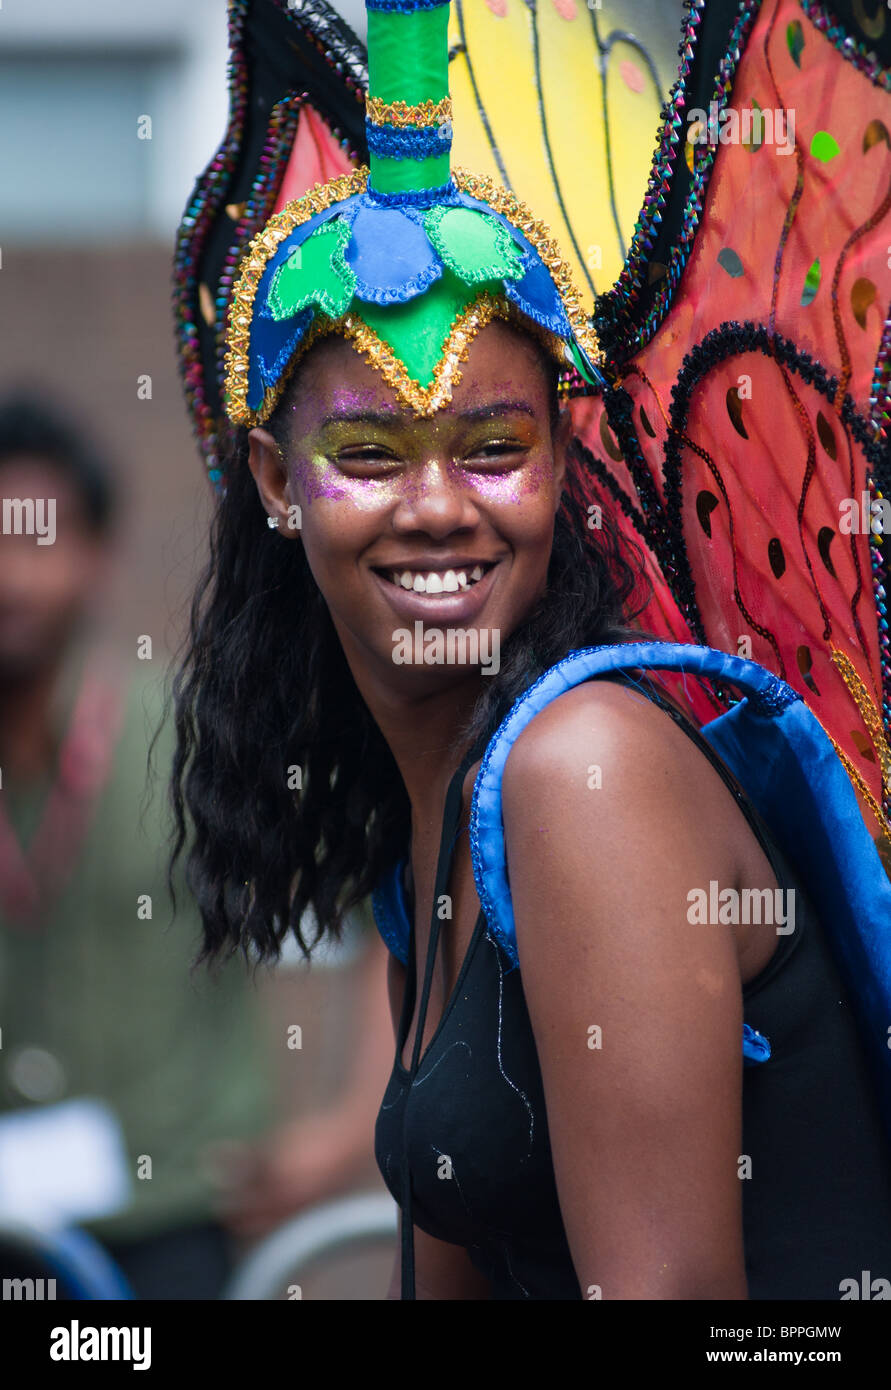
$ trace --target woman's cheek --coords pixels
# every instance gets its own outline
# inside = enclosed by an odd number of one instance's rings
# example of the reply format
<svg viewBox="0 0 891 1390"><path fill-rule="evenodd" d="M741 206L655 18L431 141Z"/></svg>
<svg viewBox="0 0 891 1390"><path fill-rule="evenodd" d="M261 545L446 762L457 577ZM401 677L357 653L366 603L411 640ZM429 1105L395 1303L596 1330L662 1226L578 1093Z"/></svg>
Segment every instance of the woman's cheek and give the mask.
<svg viewBox="0 0 891 1390"><path fill-rule="evenodd" d="M520 505L531 498L540 495L550 501L553 478L553 459L547 455L541 455L531 459L521 468L502 473L475 472L471 469L455 465L455 470L471 489L482 498L493 503Z"/></svg>
<svg viewBox="0 0 891 1390"><path fill-rule="evenodd" d="M315 487L297 489L301 512L300 536L309 568L326 601L336 601L335 594L344 590L347 577L354 572L357 559L380 534L379 513L386 513L386 502L354 484L373 480L349 479L340 474L319 471L314 477Z"/></svg>
<svg viewBox="0 0 891 1390"><path fill-rule="evenodd" d="M345 503L360 511L371 511L388 505L396 495L396 479L359 478L346 476L324 453L298 460L294 468L294 479L298 490L309 504L321 499Z"/></svg>

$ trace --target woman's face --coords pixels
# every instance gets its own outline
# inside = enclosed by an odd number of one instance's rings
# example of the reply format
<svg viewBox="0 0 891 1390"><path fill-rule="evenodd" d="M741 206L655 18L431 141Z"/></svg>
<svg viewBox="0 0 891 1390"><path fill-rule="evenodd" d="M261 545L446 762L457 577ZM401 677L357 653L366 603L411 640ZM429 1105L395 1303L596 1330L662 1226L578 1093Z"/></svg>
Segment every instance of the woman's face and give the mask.
<svg viewBox="0 0 891 1390"><path fill-rule="evenodd" d="M496 320L477 335L451 402L431 417L419 417L398 403L395 393L345 339L331 335L311 349L285 402L281 454L271 434L258 428L250 433L250 465L266 511L279 518L279 536L304 545L308 563L329 610L352 669L374 667L378 678L405 682L405 634L458 628L476 634L477 651L498 651L544 590L563 478L570 421L566 412L552 437L548 384L537 347L525 336ZM422 666L427 679L442 683L449 664ZM423 659L414 648L415 672ZM468 638L463 661L474 648Z"/></svg>

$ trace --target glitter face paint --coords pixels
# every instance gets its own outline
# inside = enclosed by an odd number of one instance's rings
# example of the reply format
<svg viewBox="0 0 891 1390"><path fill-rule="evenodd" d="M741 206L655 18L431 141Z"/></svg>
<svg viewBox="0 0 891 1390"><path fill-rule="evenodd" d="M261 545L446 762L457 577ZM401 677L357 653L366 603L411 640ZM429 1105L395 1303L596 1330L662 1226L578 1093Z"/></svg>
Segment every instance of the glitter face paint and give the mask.
<svg viewBox="0 0 891 1390"><path fill-rule="evenodd" d="M502 645L540 600L546 588L559 493L565 466L566 419L557 432L552 425L553 383L544 375L538 350L508 326L492 322L474 340L467 371L449 404L430 417L403 406L351 343L332 335L313 347L273 428L289 483L273 468L264 479L279 509L282 501L305 503L300 539L313 579L326 604L350 669L369 686L402 691L413 682L453 684L455 671L414 671L394 661L394 634L416 621L448 629L466 609L459 623L481 633L496 633ZM404 571L470 567L481 562L486 574L463 597L454 590L409 595Z"/></svg>
<svg viewBox="0 0 891 1390"><path fill-rule="evenodd" d="M470 479L472 488L482 496L494 502L509 502L518 505L524 497L534 494L549 484L553 471L553 464L550 458L538 457L530 460L521 468L512 470L508 473L495 474L479 472L453 463L451 470L456 474Z"/></svg>
<svg viewBox="0 0 891 1390"><path fill-rule="evenodd" d="M434 419L420 419L403 410L382 409L379 395L371 390L359 391L340 389L333 391L332 410L306 454L298 453L292 464L295 477L308 503L320 498L348 501L361 510L384 509L400 501L412 502L430 492L432 476L439 470L453 486L489 502L517 504L551 482L553 459L541 451L541 443L526 402L512 402L508 391L505 401L491 403L491 397L478 408L484 418L470 421L465 412L444 411ZM364 448L391 455L391 460L377 459L387 471L383 476L354 476L339 461L350 456L359 467L361 455L348 452ZM499 470L495 453L488 467L475 467L471 461L487 448L496 449L503 444L507 458L526 452L526 461ZM470 391L464 404L471 409L478 392ZM353 417L370 416L367 423Z"/></svg>
<svg viewBox="0 0 891 1390"><path fill-rule="evenodd" d="M328 452L320 448L313 449L306 455L298 452L292 461L293 474L308 503L320 498L348 501L362 510L372 510L388 503L388 493L392 493L391 479L349 477L338 465L332 455L337 449L337 441L328 440ZM379 395L372 389L356 390L337 388L332 393L332 414L345 416L380 410ZM292 413L298 408L292 405Z"/></svg>

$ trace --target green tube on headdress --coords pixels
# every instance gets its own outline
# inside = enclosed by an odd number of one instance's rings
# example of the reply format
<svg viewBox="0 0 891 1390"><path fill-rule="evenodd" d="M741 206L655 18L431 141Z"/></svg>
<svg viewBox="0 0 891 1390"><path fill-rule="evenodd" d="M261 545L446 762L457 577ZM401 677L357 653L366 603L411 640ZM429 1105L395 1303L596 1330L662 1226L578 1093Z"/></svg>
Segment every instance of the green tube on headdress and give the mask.
<svg viewBox="0 0 891 1390"><path fill-rule="evenodd" d="M593 385L598 383L600 349L566 265L548 231L515 196L486 178L451 167L452 110L448 87L448 3L444 0L368 0L369 91L365 102L369 165L314 189L283 208L250 243L234 293L228 336L226 407L233 424L263 424L275 408L294 364L319 335L332 331L345 335L417 414L432 414L450 400L475 336L495 318L517 323L540 340L561 369L571 363Z"/></svg>
<svg viewBox="0 0 891 1390"><path fill-rule="evenodd" d="M426 4L403 0L397 6L373 0L367 5L369 66L368 117L370 188L383 193L408 192L440 187L447 183L450 173L451 115L448 99L448 3Z"/></svg>

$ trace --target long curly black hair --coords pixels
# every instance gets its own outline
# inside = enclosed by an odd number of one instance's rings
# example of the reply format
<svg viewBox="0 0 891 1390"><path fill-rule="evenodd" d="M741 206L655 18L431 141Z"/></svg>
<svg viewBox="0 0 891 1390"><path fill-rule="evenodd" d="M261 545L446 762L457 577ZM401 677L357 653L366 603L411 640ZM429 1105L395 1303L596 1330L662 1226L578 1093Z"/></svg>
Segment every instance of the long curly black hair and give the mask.
<svg viewBox="0 0 891 1390"><path fill-rule="evenodd" d="M192 600L188 633L177 656L166 709L174 702L177 745L171 780L172 831L168 881L174 895L173 869L187 842L186 880L200 907L205 938L195 964L218 961L241 949L248 961L276 960L290 931L307 957L325 932L339 940L345 914L363 900L409 846L410 804L395 759L356 687L327 608L300 544L271 543L266 518L248 464L248 433L238 432L227 470L228 484L212 522L209 558ZM650 597L639 550L622 540L606 511L598 529L589 525L583 445L574 439L554 533L545 594L501 648L501 669L485 680L465 732L468 745L496 729L517 699L539 675L575 648L642 638L641 628L630 626ZM557 368L542 354L549 377L552 429L559 415ZM306 909L315 917L315 936L305 940ZM282 406L266 428L279 435Z"/></svg>

